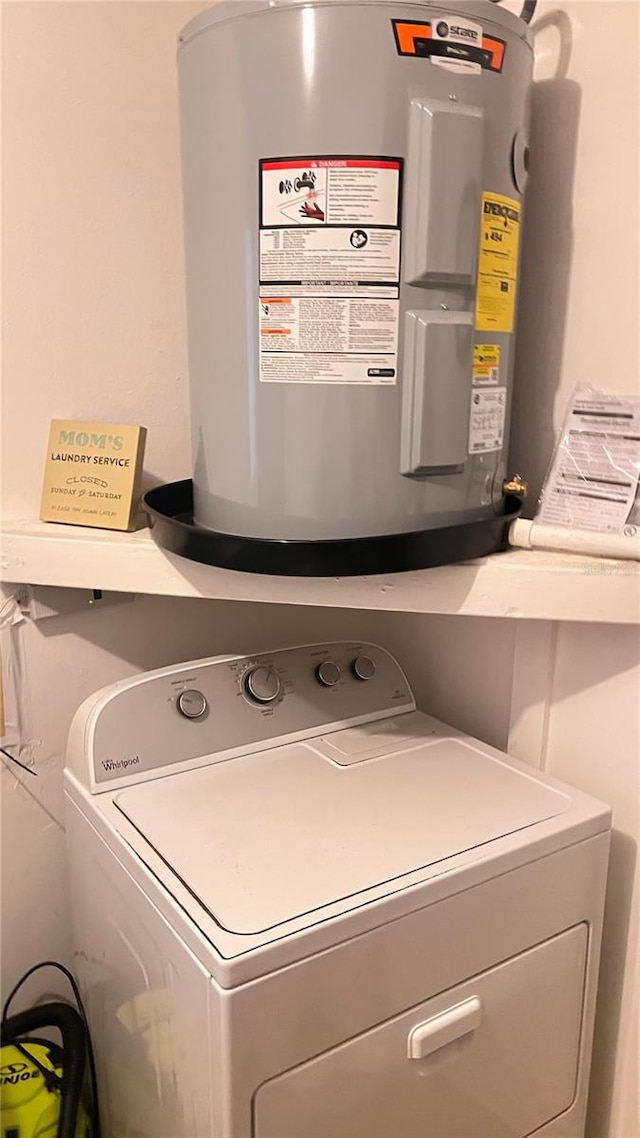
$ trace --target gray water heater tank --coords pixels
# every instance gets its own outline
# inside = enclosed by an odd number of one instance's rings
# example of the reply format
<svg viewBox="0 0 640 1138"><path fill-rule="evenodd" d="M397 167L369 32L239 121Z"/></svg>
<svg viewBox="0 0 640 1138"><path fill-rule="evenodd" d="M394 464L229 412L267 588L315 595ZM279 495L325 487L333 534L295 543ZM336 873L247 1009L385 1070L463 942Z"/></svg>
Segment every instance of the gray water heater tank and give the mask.
<svg viewBox="0 0 640 1138"><path fill-rule="evenodd" d="M442 3L420 0L224 0L191 21L181 34L178 51L193 461L192 556L242 568L280 572L362 572L431 564L488 551L503 544L510 505L503 492L511 406L523 193L525 188L532 51L526 22L489 0ZM197 552L197 533L209 546L209 557Z"/></svg>

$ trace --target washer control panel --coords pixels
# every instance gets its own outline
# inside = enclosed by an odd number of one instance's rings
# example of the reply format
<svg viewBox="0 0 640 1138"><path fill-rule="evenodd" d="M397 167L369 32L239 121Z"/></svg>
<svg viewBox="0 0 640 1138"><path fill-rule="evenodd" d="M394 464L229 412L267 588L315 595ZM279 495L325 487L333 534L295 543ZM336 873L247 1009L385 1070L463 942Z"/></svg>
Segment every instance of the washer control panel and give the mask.
<svg viewBox="0 0 640 1138"><path fill-rule="evenodd" d="M79 761L70 742L68 764L94 792L155 776L161 771L220 761L260 749L416 709L412 693L400 665L384 648L357 642L341 642L300 647L252 656L213 658L146 673L99 693L79 710L73 725L82 727L85 754Z"/></svg>

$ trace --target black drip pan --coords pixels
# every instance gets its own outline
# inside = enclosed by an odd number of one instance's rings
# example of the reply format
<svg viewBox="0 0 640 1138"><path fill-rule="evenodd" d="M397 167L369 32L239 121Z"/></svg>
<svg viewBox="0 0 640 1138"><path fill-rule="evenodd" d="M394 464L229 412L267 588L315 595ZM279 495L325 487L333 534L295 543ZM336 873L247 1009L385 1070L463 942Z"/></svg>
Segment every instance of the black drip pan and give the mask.
<svg viewBox="0 0 640 1138"><path fill-rule="evenodd" d="M220 533L195 524L193 520L193 486L191 478L155 487L144 495L144 506L149 517L152 535L162 548L194 561L231 570L283 576L339 576L370 575L429 568L482 557L507 549L510 524L520 515L522 501L514 496L506 496L502 513L488 519L466 524L400 534L350 539L324 540L277 540L259 539Z"/></svg>

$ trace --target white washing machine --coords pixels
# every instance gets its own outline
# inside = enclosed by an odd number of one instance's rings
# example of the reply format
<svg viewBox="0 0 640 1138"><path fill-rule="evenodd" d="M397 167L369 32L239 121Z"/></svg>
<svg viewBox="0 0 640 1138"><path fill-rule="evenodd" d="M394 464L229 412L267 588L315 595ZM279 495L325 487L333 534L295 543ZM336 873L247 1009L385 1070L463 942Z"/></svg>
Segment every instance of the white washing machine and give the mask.
<svg viewBox="0 0 640 1138"><path fill-rule="evenodd" d="M65 780L75 956L97 1054L105 1138L521 1138L530 1134L571 1138L583 1136L610 827L608 807L417 711L410 687L397 661L378 646L336 642L247 657L219 657L149 672L102 691L84 704L72 723Z"/></svg>

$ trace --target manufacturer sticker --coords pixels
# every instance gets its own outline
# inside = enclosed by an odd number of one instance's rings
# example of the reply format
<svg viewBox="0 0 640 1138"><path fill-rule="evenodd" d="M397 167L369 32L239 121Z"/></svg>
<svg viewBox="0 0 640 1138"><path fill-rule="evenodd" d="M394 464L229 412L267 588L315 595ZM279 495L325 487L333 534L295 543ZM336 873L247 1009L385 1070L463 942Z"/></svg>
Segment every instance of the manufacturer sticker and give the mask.
<svg viewBox="0 0 640 1138"><path fill-rule="evenodd" d="M475 325L478 331L512 333L514 324L521 214L521 207L518 201L495 193L485 192L482 196L482 204Z"/></svg>
<svg viewBox="0 0 640 1138"><path fill-rule="evenodd" d="M481 25L461 17L449 17L429 22L391 20L398 55L429 58L432 63L453 70L480 73L484 70L496 73L502 72L506 50L505 40L484 34Z"/></svg>
<svg viewBox="0 0 640 1138"><path fill-rule="evenodd" d="M472 392L469 438L469 454L499 451L503 443L507 392L507 388L496 388L489 390L476 390Z"/></svg>
<svg viewBox="0 0 640 1138"><path fill-rule="evenodd" d="M500 345L484 344L478 344L474 346L473 365L473 385L479 386L497 385L499 381L500 367Z"/></svg>
<svg viewBox="0 0 640 1138"><path fill-rule="evenodd" d="M396 384L399 305L401 158L334 156L265 159L260 162L259 307L260 380L264 382Z"/></svg>

